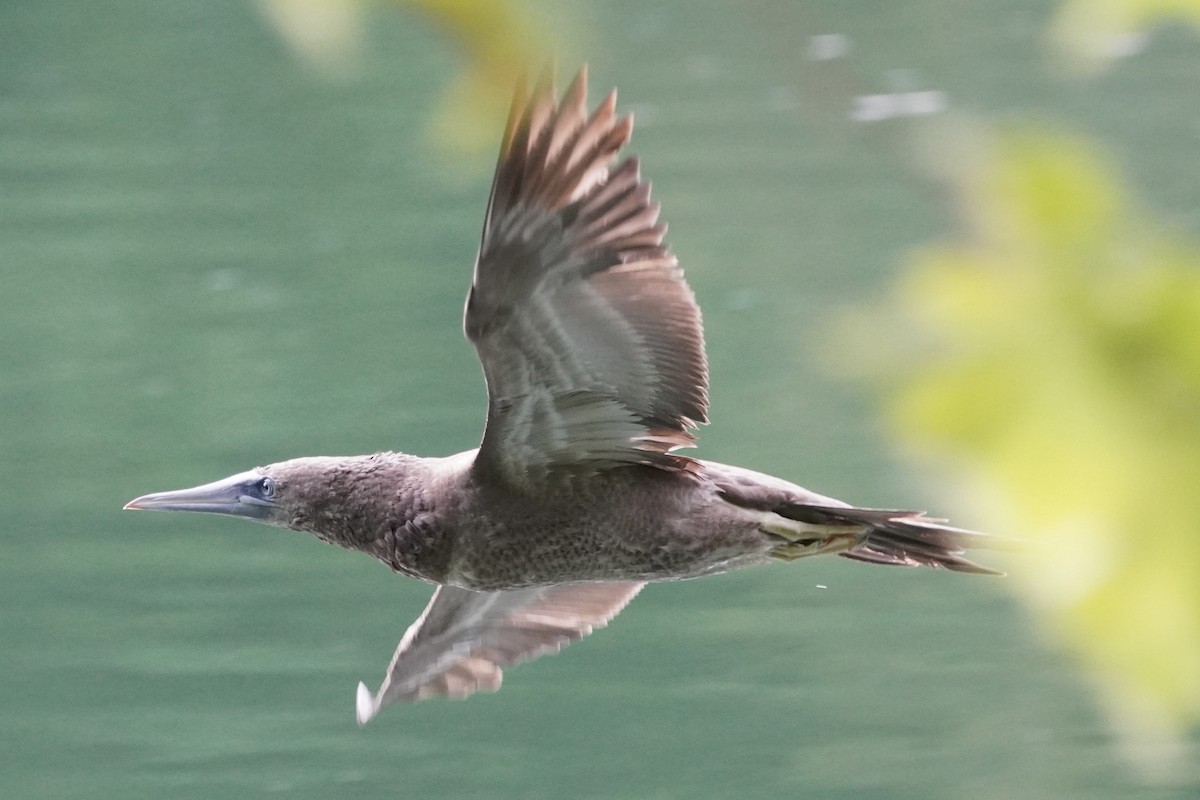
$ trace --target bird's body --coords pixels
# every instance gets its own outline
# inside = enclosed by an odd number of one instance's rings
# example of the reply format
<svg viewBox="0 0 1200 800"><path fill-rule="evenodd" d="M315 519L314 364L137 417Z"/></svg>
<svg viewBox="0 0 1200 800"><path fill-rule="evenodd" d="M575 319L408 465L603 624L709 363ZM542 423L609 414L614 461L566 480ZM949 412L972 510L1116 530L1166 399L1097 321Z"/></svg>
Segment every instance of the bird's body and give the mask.
<svg viewBox="0 0 1200 800"><path fill-rule="evenodd" d="M310 479L276 491L301 493L312 487L310 497L281 497L283 506L305 510L303 514L286 520L285 526L311 533L328 542L372 555L397 571L428 582L479 591L493 591L583 581L635 580L644 581L692 578L761 563L806 539L825 542L828 526L787 519L772 510L789 503L834 509L840 504L769 476L698 459L694 471L681 473L640 466L605 471L581 480L566 480L534 497L481 479L474 468L476 450L445 458L420 458L390 452L344 459L298 459ZM267 473L280 473L288 468L274 465L264 468Z"/></svg>
<svg viewBox="0 0 1200 800"><path fill-rule="evenodd" d="M634 158L608 169L632 132L632 121L615 115L615 93L589 115L585 102L586 74L582 71L559 104L549 86L516 97L498 164L465 316L465 330L480 356L489 390L488 424L479 449L440 459L385 452L367 456L300 458L256 468L204 486L138 497L127 508L204 511L238 516L310 533L325 541L371 555L398 572L438 586L431 603L402 639L378 693L359 687L358 718L363 723L387 703L441 695L459 697L499 687L502 668L562 647L606 623L649 581L694 578L761 563L831 553L862 561L989 573L963 556L964 549L988 544L988 538L912 512L857 508L761 473L683 456L676 449L693 444L695 426L707 419L707 371L699 311L673 255L661 242L665 231Z"/></svg>

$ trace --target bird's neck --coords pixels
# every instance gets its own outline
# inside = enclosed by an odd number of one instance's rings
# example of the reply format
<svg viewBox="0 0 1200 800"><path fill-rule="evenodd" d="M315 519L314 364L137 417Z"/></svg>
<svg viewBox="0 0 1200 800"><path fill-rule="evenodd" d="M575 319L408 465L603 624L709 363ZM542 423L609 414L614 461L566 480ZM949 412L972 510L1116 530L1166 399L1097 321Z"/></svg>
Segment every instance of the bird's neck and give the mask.
<svg viewBox="0 0 1200 800"><path fill-rule="evenodd" d="M439 519L439 490L447 478L447 459L427 459L396 453L378 453L368 456L332 459L302 504L305 512L293 518L289 527L314 534L324 541L373 556L398 571L427 580L439 580L448 565L449 555L448 541Z"/></svg>

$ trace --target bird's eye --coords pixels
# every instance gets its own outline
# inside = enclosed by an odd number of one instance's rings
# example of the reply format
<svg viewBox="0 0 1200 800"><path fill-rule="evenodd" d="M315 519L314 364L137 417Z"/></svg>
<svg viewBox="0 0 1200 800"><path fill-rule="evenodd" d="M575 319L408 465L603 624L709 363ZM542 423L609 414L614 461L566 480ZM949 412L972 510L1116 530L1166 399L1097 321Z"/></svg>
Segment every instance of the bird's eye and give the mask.
<svg viewBox="0 0 1200 800"><path fill-rule="evenodd" d="M259 481L258 488L261 496L268 499L273 497L275 493L276 487L274 480L268 477L264 477Z"/></svg>

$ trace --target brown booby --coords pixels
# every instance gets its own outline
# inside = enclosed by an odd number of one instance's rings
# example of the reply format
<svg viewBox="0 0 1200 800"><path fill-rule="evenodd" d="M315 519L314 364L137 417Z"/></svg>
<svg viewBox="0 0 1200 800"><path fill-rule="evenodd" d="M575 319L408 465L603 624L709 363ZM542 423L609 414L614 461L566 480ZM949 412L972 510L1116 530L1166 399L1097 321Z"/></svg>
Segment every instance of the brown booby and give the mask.
<svg viewBox="0 0 1200 800"><path fill-rule="evenodd" d="M465 330L482 363L490 399L481 447L441 459L386 452L363 456L298 458L252 469L196 488L139 496L124 508L226 514L314 534L324 541L374 556L394 570L436 586L430 603L401 640L378 692L359 684L356 714L361 725L390 703L497 690L505 667L560 649L608 622L650 581L695 578L771 561L832 554L869 563L935 567L961 572L995 574L964 557L964 550L989 545L990 538L914 512L853 507L772 476L679 454L707 418L707 368L699 309L674 255L662 242L666 228L634 156L613 165L632 132L632 118L615 114L615 90L588 114L585 68L558 102L549 83L515 95L494 178L465 312Z"/></svg>

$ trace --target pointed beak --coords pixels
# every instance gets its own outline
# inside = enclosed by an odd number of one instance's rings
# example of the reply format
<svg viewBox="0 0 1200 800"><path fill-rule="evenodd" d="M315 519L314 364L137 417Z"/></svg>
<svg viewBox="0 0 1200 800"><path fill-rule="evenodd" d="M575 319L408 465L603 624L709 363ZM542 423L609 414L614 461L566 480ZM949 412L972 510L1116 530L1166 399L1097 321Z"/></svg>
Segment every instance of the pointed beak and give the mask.
<svg viewBox="0 0 1200 800"><path fill-rule="evenodd" d="M278 506L270 499L263 496L263 475L251 471L193 488L149 494L137 498L124 505L125 510L186 511L221 514L266 521Z"/></svg>

